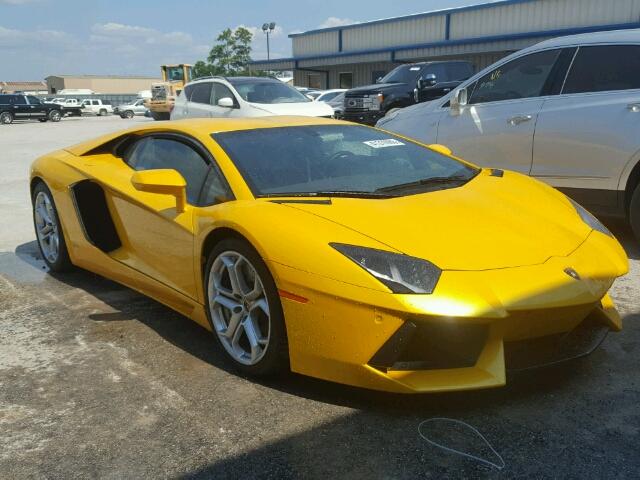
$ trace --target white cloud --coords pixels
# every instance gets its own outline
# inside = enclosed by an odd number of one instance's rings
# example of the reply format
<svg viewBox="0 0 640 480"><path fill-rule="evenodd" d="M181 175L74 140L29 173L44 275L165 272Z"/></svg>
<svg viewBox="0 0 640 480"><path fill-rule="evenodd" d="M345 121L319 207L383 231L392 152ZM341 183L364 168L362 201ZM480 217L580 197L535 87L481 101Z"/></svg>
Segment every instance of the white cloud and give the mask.
<svg viewBox="0 0 640 480"><path fill-rule="evenodd" d="M65 32L54 30L42 30L26 31L11 29L0 26L0 49L7 48L12 48L52 46L68 45L73 42L73 37Z"/></svg>
<svg viewBox="0 0 640 480"><path fill-rule="evenodd" d="M88 35L83 37L54 30L17 30L0 26L0 64L16 65L12 71L23 79L36 80L52 74L68 73L75 74L134 74L159 75L159 65L167 63L192 63L205 57L211 46L201 44L195 40L191 34L178 31L164 32L148 27L110 22L92 26Z"/></svg>
<svg viewBox="0 0 640 480"><path fill-rule="evenodd" d="M321 23L318 28L327 28L347 25L359 23L358 21L346 18L329 17Z"/></svg>

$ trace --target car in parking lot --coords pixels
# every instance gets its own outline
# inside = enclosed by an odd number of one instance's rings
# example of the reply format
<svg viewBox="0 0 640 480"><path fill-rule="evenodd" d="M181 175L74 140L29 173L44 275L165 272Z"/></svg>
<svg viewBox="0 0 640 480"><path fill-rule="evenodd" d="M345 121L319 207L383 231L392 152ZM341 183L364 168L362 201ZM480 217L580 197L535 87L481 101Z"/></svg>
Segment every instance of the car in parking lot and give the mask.
<svg viewBox="0 0 640 480"><path fill-rule="evenodd" d="M431 61L400 65L373 84L350 89L345 94L343 119L369 125L373 125L389 111L440 97L459 85L464 80L473 75L474 69L473 65L466 61Z"/></svg>
<svg viewBox="0 0 640 480"><path fill-rule="evenodd" d="M376 123L381 128L409 136L424 142L445 144L457 154L482 165L515 170L538 178L560 189L589 208L605 215L626 216L636 235L640 239L640 29L583 34L548 40L513 54L482 71L439 100L393 112Z"/></svg>
<svg viewBox="0 0 640 480"><path fill-rule="evenodd" d="M113 107L109 101L104 101L100 99L87 99L82 101L82 105L84 109L84 113L92 114L98 116L104 116L113 113Z"/></svg>
<svg viewBox="0 0 640 480"><path fill-rule="evenodd" d="M247 119L197 119L138 126L45 155L32 163L30 183L34 225L42 257L51 270L60 271L75 265L109 277L150 296L210 329L231 364L249 374L264 375L287 370L360 387L406 393L485 388L506 384L505 370L561 361L593 351L608 332L622 329L621 319L607 292L615 279L628 271L627 257L618 242L602 224L579 205L546 184L515 172L480 168L455 157L443 145L426 146L387 132L360 125L322 118L273 116Z"/></svg>
<svg viewBox="0 0 640 480"><path fill-rule="evenodd" d="M197 80L188 84L180 94L171 113L171 119L218 117L230 118L237 117L254 117L276 115L294 115L328 117L333 116L333 109L329 106L322 102L314 102L301 93L297 89L286 84L275 78L265 77L214 77Z"/></svg>
<svg viewBox="0 0 640 480"><path fill-rule="evenodd" d="M148 110L144 104L145 99L139 99L129 104L119 105L113 108L113 113L119 116L124 119L128 119L132 118L137 115L144 116Z"/></svg>
<svg viewBox="0 0 640 480"><path fill-rule="evenodd" d="M60 121L63 116L63 107L57 104L44 102L32 95L12 94L0 94L0 124L6 125L11 123L15 120L37 119L42 122L50 121L55 122Z"/></svg>
<svg viewBox="0 0 640 480"><path fill-rule="evenodd" d="M347 89L330 89L326 90L320 91L318 95L314 98L314 101L329 103L341 94L347 91Z"/></svg>

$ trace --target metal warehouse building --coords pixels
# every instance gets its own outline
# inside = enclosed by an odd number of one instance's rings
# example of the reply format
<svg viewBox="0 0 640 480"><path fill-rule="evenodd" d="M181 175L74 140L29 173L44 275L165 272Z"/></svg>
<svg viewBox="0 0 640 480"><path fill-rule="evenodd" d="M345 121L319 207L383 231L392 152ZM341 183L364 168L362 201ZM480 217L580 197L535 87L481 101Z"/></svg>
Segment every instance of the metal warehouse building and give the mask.
<svg viewBox="0 0 640 480"><path fill-rule="evenodd" d="M108 75L104 76L96 75L53 75L45 78L49 93L55 94L65 89L88 89L98 93L117 94L134 94L140 91L150 89L152 83L161 81L161 78L141 76L122 76Z"/></svg>
<svg viewBox="0 0 640 480"><path fill-rule="evenodd" d="M400 63L428 60L459 59L471 61L479 70L508 54L548 38L584 32L631 28L640 28L640 0L504 0L497 2L417 14L363 23L291 34L293 57L252 63L252 68L266 70L294 70L294 85L318 88L348 88L372 83Z"/></svg>

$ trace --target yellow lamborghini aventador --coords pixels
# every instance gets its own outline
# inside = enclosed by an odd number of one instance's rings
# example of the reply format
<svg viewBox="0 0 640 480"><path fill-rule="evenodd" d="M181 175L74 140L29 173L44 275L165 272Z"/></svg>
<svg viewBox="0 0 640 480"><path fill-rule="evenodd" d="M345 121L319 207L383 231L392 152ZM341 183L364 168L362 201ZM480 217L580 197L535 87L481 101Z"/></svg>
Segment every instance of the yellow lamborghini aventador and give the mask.
<svg viewBox="0 0 640 480"><path fill-rule="evenodd" d="M583 208L549 186L514 172L479 168L453 156L445 146L425 146L381 130L327 119L275 117L255 119L192 120L148 124L48 154L33 163L31 174L34 223L42 255L51 270L62 270L73 265L97 272L152 297L212 330L231 362L250 374L270 374L285 369L346 384L397 392L419 392L503 386L507 369L520 369L579 356L594 350L609 330L621 330L621 320L607 292L615 279L629 268L624 251L608 230Z"/></svg>

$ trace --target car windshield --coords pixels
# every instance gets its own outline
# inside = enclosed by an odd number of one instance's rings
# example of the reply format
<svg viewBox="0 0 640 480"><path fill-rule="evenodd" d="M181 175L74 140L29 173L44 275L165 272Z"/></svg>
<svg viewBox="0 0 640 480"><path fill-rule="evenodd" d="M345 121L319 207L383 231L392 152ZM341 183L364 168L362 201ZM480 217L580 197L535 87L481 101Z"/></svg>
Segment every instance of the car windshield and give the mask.
<svg viewBox="0 0 640 480"><path fill-rule="evenodd" d="M400 137L364 126L338 125L310 125L224 132L211 135L218 142L231 158L256 196L350 196L383 197L409 195L435 189L457 186L471 179L479 170Z"/></svg>
<svg viewBox="0 0 640 480"><path fill-rule="evenodd" d="M422 67L415 65L401 65L394 69L381 79L379 83L403 83L412 84L416 83Z"/></svg>
<svg viewBox="0 0 640 480"><path fill-rule="evenodd" d="M295 103L310 102L311 100L294 88L278 80L264 79L257 78L255 79L238 79L228 78L229 81L244 100L252 103L267 104Z"/></svg>
<svg viewBox="0 0 640 480"><path fill-rule="evenodd" d="M328 92L318 96L317 101L321 101L328 102L338 96L341 92Z"/></svg>

